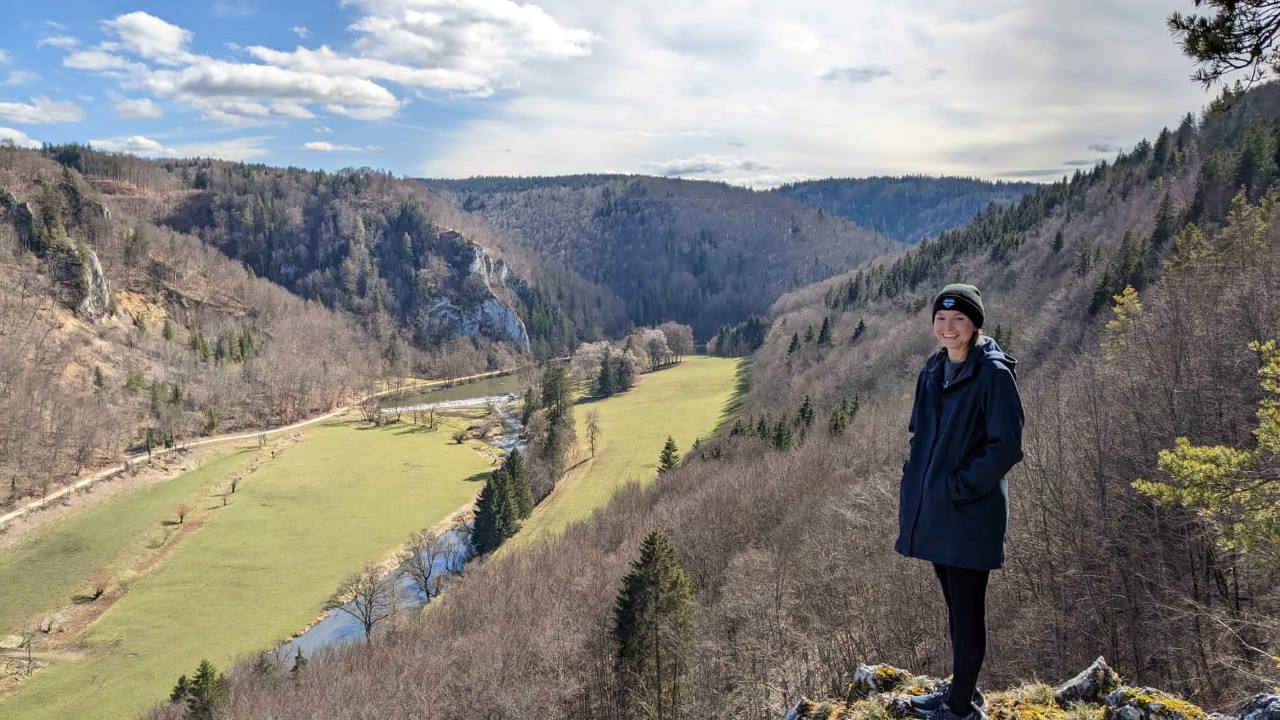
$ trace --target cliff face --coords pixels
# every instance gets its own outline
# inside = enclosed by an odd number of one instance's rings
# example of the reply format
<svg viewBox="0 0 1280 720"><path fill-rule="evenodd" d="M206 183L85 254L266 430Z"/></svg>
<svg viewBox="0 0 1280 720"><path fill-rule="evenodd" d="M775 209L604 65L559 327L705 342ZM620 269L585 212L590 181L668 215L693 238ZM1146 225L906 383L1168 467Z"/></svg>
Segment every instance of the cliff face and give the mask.
<svg viewBox="0 0 1280 720"><path fill-rule="evenodd" d="M508 296L522 281L515 277L509 265L501 259L495 259L482 247L452 230L445 230L437 237L439 241L456 248L448 263L453 277L438 290L430 291L427 302L425 322L427 326L445 330L467 337L482 337L515 343L524 351L528 351L530 343L526 327L518 315L500 295ZM447 287L449 292L441 291Z"/></svg>

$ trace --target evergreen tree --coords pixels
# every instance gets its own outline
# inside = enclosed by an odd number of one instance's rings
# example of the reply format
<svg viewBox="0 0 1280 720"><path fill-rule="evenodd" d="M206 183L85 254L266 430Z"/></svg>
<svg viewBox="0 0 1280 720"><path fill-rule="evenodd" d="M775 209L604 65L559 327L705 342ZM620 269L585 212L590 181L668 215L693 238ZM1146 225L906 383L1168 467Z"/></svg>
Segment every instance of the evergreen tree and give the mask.
<svg viewBox="0 0 1280 720"><path fill-rule="evenodd" d="M818 335L818 344L824 346L830 346L832 343L832 333L830 319L825 317Z"/></svg>
<svg viewBox="0 0 1280 720"><path fill-rule="evenodd" d="M779 417L773 428L772 437L772 442L775 449L782 450L787 450L792 448L794 443L794 433L791 424L786 417Z"/></svg>
<svg viewBox="0 0 1280 720"><path fill-rule="evenodd" d="M538 394L532 385L527 388L523 398L522 423L528 425L530 418L540 407L538 403Z"/></svg>
<svg viewBox="0 0 1280 720"><path fill-rule="evenodd" d="M528 518L533 508L530 477L521 452L517 449L513 448L507 456L502 468L506 475L510 484L510 492L517 519Z"/></svg>
<svg viewBox="0 0 1280 720"><path fill-rule="evenodd" d="M617 665L630 702L653 709L657 718L675 717L682 697L681 680L687 669L686 655L692 641L694 609L691 582L662 530L655 528L643 539L640 555L624 578L614 608L614 636L618 643Z"/></svg>
<svg viewBox="0 0 1280 720"><path fill-rule="evenodd" d="M597 381L597 390L599 395L605 397L612 396L616 391L616 384L614 362L609 346L606 344L601 362L600 370Z"/></svg>
<svg viewBox="0 0 1280 720"><path fill-rule="evenodd" d="M1173 448L1159 451L1158 467L1169 476L1167 481L1135 480L1134 488L1163 505L1180 505L1193 509L1217 530L1220 545L1225 549L1242 553L1247 560L1269 572L1280 569L1280 408L1280 351L1275 340L1251 342L1250 347L1259 353L1261 362L1258 372L1264 394L1256 411L1257 425L1253 431L1258 446L1248 450L1222 446L1197 446L1186 437L1176 437Z"/></svg>
<svg viewBox="0 0 1280 720"><path fill-rule="evenodd" d="M840 404L832 409L829 417L828 426L828 431L831 436L836 437L840 436L848 429L849 423L849 419L844 409Z"/></svg>
<svg viewBox="0 0 1280 720"><path fill-rule="evenodd" d="M800 409L797 414L796 423L797 426L807 429L812 426L816 418L816 412L810 396L806 395Z"/></svg>
<svg viewBox="0 0 1280 720"><path fill-rule="evenodd" d="M303 670L307 664L308 660L303 653L302 648L298 646L291 672L295 676Z"/></svg>
<svg viewBox="0 0 1280 720"><path fill-rule="evenodd" d="M788 350L788 355L794 354L799 347L800 342L799 333L794 333L790 343Z"/></svg>
<svg viewBox="0 0 1280 720"><path fill-rule="evenodd" d="M663 473L675 468L679 464L680 456L677 446L672 436L669 435L660 454L659 473Z"/></svg>
<svg viewBox="0 0 1280 720"><path fill-rule="evenodd" d="M200 663L194 676L189 681L185 675L180 676L177 684L171 692L170 701L174 703L183 702L187 705L188 717L200 719L212 718L218 710L222 708L230 697L230 682L205 658Z"/></svg>
<svg viewBox="0 0 1280 720"><path fill-rule="evenodd" d="M855 341L866 331L866 326L865 319L860 319L856 327L853 335L851 340Z"/></svg>
<svg viewBox="0 0 1280 720"><path fill-rule="evenodd" d="M491 473L477 500L475 515L471 537L472 546L477 554L484 554L493 551L518 530L519 522L516 502L512 496L510 483L505 468L500 468Z"/></svg>

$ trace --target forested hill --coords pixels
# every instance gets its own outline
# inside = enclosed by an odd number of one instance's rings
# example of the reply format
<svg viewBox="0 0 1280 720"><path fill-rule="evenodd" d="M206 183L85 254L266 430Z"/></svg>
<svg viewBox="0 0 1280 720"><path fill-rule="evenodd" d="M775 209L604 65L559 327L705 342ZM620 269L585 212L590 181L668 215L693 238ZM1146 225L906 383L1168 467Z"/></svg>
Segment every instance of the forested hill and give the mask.
<svg viewBox="0 0 1280 720"><path fill-rule="evenodd" d="M752 313L763 313L781 293L843 272L900 247L895 242L841 219L776 195L713 183L639 176L582 175L559 178L479 178L468 180L423 182L437 191L450 193L459 207L479 215L506 232L514 243L573 268L588 281L608 288L624 303L630 320L640 326L674 320L691 325L699 339L707 339L723 324L737 322Z"/></svg>
<svg viewBox="0 0 1280 720"><path fill-rule="evenodd" d="M965 279L982 287L990 332L1018 359L1018 381L1026 413L1025 459L1009 476L1011 515L1007 566L990 584L984 690L1042 677L1068 677L1101 654L1132 684L1163 687L1211 709L1229 709L1278 681L1273 657L1280 656L1280 548L1274 535L1277 467L1275 386L1263 393L1259 369L1280 374L1280 356L1253 341L1280 338L1280 216L1275 199L1280 92L1270 84L1219 103L1107 163L1036 191L896 258L790 293L774 304L766 343L755 356L748 406L727 437L703 442L647 489L634 488L560 540L476 563L420 623L308 666L294 683L258 674L247 661L237 670L230 717L307 717L318 709L349 708L343 716L412 714L413 708L461 708L468 717L618 718L640 703L663 705L680 717L780 718L799 696L843 698L858 662L884 661L942 678L950 670L945 616L931 568L892 552L911 395L917 370L932 349L928 305L942 284ZM618 644L633 629L618 612L628 570L642 565L641 542L659 527L671 549L662 572L676 578L661 599L680 608L641 651ZM1181 498L1181 468L1213 480L1202 513L1155 501ZM1169 482L1164 493L1139 492L1133 485L1137 479Z"/></svg>
<svg viewBox="0 0 1280 720"><path fill-rule="evenodd" d="M1037 189L1039 184L1026 182L991 182L970 178L913 176L897 177L835 178L787 184L771 192L842 217L904 243L915 244L923 238L966 225L991 204L1001 209L1015 203L1024 195Z"/></svg>

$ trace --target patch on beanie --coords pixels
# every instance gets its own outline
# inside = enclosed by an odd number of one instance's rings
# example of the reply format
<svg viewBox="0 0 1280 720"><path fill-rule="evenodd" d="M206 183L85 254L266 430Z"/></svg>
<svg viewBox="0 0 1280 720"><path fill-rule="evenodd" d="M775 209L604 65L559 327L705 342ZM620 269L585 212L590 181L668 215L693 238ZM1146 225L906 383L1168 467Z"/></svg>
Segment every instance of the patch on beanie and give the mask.
<svg viewBox="0 0 1280 720"><path fill-rule="evenodd" d="M943 307L949 309L953 308L956 304L956 299L952 297L945 297L941 303Z"/></svg>

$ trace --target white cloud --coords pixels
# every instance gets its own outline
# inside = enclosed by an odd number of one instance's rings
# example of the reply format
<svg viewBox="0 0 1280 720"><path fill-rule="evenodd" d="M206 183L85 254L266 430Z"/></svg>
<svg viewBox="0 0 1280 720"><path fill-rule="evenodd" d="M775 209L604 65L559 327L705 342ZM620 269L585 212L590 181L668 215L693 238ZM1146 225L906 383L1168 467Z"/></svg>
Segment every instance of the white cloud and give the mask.
<svg viewBox="0 0 1280 720"><path fill-rule="evenodd" d="M13 86L25 84L33 82L40 78L37 74L29 71L19 70L11 73L0 85L7 86Z"/></svg>
<svg viewBox="0 0 1280 720"><path fill-rule="evenodd" d="M115 152L123 152L151 158L164 157L208 157L236 161L242 161L265 157L269 151L262 145L268 138L258 137L238 138L224 141L191 143L170 146L145 136L136 135L123 138L90 139L89 144L98 149Z"/></svg>
<svg viewBox="0 0 1280 720"><path fill-rule="evenodd" d="M84 112L78 105L69 101L52 101L42 95L33 98L30 104L14 102L0 102L0 119L27 124L37 124L71 122L78 122L84 118Z"/></svg>
<svg viewBox="0 0 1280 720"><path fill-rule="evenodd" d="M372 146L362 148L356 146L340 144L335 144L323 141L316 141L314 142L307 142L302 145L303 150L322 152L351 152L371 150L378 150L379 148Z"/></svg>
<svg viewBox="0 0 1280 720"><path fill-rule="evenodd" d="M784 4L754 0L732 5L666 0L640 4L541 0L539 4L564 27L586 28L599 37L587 59L556 65L554 73L520 73L518 90L505 95L499 112L457 127L413 172L435 176L572 173L607 167L626 172L663 172L752 184L805 174L813 177L919 173L994 176L998 173L1046 171L1098 141L1127 147L1202 105L1206 96L1186 78L1191 66L1166 34L1163 9L1142 0L1087 0L1065 15L1047 3L955 3L942 0L878 4L798 0ZM764 172L732 168L731 157L755 158L770 167ZM692 126L707 132L698 138L679 135ZM418 4L408 0L385 0L390 8ZM620 132L640 125L644 134Z"/></svg>
<svg viewBox="0 0 1280 720"><path fill-rule="evenodd" d="M114 98L115 102L115 110L117 117L124 119L157 119L163 117L163 111L154 101L149 98L132 99L116 95Z"/></svg>
<svg viewBox="0 0 1280 720"><path fill-rule="evenodd" d="M692 175L718 175L730 170L744 170L751 171L768 169L768 165L756 158L727 155L712 155L702 154L690 158L676 159L660 162L650 162L643 164L646 170L655 174L670 177Z"/></svg>
<svg viewBox="0 0 1280 720"><path fill-rule="evenodd" d="M224 18L237 19L246 19L253 16L257 13L257 8L249 2L227 2L224 0L220 0L213 4L210 10L215 16Z"/></svg>
<svg viewBox="0 0 1280 720"><path fill-rule="evenodd" d="M144 12L136 11L103 22L103 26L119 38L118 42L111 43L107 49L121 49L165 65L180 65L191 61L195 58L186 48L192 38L191 32Z"/></svg>
<svg viewBox="0 0 1280 720"><path fill-rule="evenodd" d="M391 92L371 81L356 77L330 76L265 65L232 63L202 57L199 62L177 71L161 70L152 72L145 80L147 87L158 96L197 101L205 99L224 101L272 99L293 103L329 103L353 107L377 118L390 116L399 108L399 102Z"/></svg>
<svg viewBox="0 0 1280 720"><path fill-rule="evenodd" d="M311 34L310 30L304 26L295 26L291 29L295 34L304 39L309 38Z"/></svg>
<svg viewBox="0 0 1280 720"><path fill-rule="evenodd" d="M10 60L7 53L4 49L0 49L0 64L7 64Z"/></svg>
<svg viewBox="0 0 1280 720"><path fill-rule="evenodd" d="M90 139L89 144L97 149L109 152L122 152L147 157L173 156L177 154L158 141L144 136L135 135L121 139Z"/></svg>
<svg viewBox="0 0 1280 720"><path fill-rule="evenodd" d="M35 149L42 147L42 143L30 137L21 131L11 128L0 126L0 144L10 144L20 147Z"/></svg>
<svg viewBox="0 0 1280 720"><path fill-rule="evenodd" d="M145 72L145 67L131 62L125 58L99 49L92 49L71 53L63 59L63 65L69 68L94 72L99 72L134 69L140 69Z"/></svg>
<svg viewBox="0 0 1280 720"><path fill-rule="evenodd" d="M48 46L64 49L70 49L78 47L80 43L77 38L65 35L54 35L44 37L37 41L36 47L41 48Z"/></svg>

